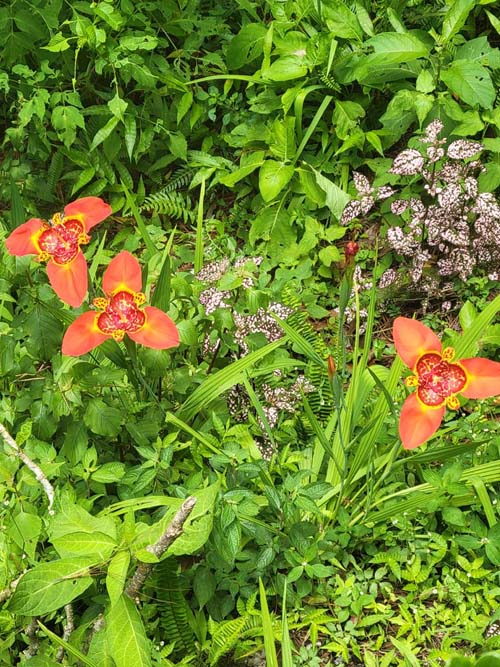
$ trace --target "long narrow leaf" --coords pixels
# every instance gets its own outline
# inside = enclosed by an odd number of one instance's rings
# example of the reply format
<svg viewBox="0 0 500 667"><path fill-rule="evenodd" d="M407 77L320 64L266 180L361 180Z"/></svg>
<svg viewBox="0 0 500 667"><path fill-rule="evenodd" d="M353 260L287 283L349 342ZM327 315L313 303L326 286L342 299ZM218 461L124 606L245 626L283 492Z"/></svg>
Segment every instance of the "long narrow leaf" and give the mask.
<svg viewBox="0 0 500 667"><path fill-rule="evenodd" d="M266 667L278 667L278 661L276 651L272 621L269 611L267 601L265 589L261 579L259 577L259 583L260 599L263 634L265 655L266 655Z"/></svg>
<svg viewBox="0 0 500 667"><path fill-rule="evenodd" d="M244 358L238 360L211 376L200 385L184 403L179 410L178 417L184 420L190 420L199 412L210 404L215 399L234 385L242 382L245 371L248 371L253 365L284 344L286 338L284 337L246 355Z"/></svg>

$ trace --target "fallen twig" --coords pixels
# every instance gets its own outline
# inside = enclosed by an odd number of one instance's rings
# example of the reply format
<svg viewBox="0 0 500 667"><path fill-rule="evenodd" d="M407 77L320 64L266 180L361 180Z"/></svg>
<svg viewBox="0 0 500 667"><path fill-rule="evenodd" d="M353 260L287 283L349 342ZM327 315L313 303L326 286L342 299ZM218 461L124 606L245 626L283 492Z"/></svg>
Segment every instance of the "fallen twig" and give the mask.
<svg viewBox="0 0 500 667"><path fill-rule="evenodd" d="M16 455L33 473L40 484L41 484L48 499L48 508L49 514L55 514L52 508L54 501L54 489L53 487L39 466L27 456L7 430L4 425L0 422L0 434L7 445L12 449L13 449Z"/></svg>
<svg viewBox="0 0 500 667"><path fill-rule="evenodd" d="M64 605L66 620L64 625L63 636L63 640L68 641L74 629L74 617L73 608L71 603ZM64 655L64 647L60 646L57 652L56 657L56 662L62 662Z"/></svg>
<svg viewBox="0 0 500 667"><path fill-rule="evenodd" d="M196 497L188 497L183 503L175 515L163 534L155 544L146 546L146 550L153 554L159 559L162 555L175 540L182 534L184 524L192 511L196 503ZM154 567L154 564L146 563L140 563L125 589L125 593L131 598L137 601L139 593L145 581Z"/></svg>

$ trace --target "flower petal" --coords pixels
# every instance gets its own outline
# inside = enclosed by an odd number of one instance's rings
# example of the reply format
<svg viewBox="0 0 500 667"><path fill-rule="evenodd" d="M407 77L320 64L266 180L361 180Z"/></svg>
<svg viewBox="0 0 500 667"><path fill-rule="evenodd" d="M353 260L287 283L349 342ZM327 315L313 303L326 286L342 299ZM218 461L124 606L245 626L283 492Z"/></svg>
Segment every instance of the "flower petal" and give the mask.
<svg viewBox="0 0 500 667"><path fill-rule="evenodd" d="M89 311L79 316L68 328L63 338L62 345L62 354L70 356L79 356L88 352L109 338L109 336L99 331L96 322L96 312Z"/></svg>
<svg viewBox="0 0 500 667"><path fill-rule="evenodd" d="M86 295L88 284L87 265L83 253L80 251L73 260L65 264L58 264L51 260L47 263L47 272L51 286L62 301L73 307L79 307L82 303Z"/></svg>
<svg viewBox="0 0 500 667"><path fill-rule="evenodd" d="M414 392L407 398L402 407L400 417L399 428L399 432L403 445L404 449L413 449L421 445L433 435L439 427L445 412L445 407L435 408L430 408L421 404Z"/></svg>
<svg viewBox="0 0 500 667"><path fill-rule="evenodd" d="M67 217L75 215L83 215L85 226L87 232L94 226L98 224L112 213L111 206L105 203L101 198L89 196L77 200L65 206L64 211L65 216Z"/></svg>
<svg viewBox="0 0 500 667"><path fill-rule="evenodd" d="M5 241L8 252L12 255L19 256L30 254L38 254L39 251L33 240L33 239L44 225L44 222L40 219L31 219L21 225L12 232Z"/></svg>
<svg viewBox="0 0 500 667"><path fill-rule="evenodd" d="M435 352L440 353L442 348L441 342L437 335L428 327L419 321L403 317L397 317L393 324L393 338L397 352L403 361L408 367L413 369L419 356L426 352Z"/></svg>
<svg viewBox="0 0 500 667"><path fill-rule="evenodd" d="M138 261L132 254L127 251L122 251L112 260L104 272L102 284L104 292L107 294L122 290L128 290L134 292L140 292L142 287L142 275L140 265Z"/></svg>
<svg viewBox="0 0 500 667"><path fill-rule="evenodd" d="M146 320L144 326L136 332L128 332L129 337L136 342L145 346L157 349L166 349L179 346L179 333L176 326L169 316L161 310L152 306L147 306L142 310L146 315Z"/></svg>
<svg viewBox="0 0 500 667"><path fill-rule="evenodd" d="M500 394L500 363L483 358L460 359L460 365L464 367L467 373L469 382L465 389L461 392L464 397L480 399L498 395Z"/></svg>

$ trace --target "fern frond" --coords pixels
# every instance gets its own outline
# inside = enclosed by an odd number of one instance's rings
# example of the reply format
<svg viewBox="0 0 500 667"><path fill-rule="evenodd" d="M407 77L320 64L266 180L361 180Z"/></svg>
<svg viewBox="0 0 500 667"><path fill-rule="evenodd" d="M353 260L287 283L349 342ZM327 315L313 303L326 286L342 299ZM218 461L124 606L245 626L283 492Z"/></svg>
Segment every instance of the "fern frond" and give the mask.
<svg viewBox="0 0 500 667"><path fill-rule="evenodd" d="M157 606L160 617L160 625L164 632L165 642L174 645L174 654L180 654L185 655L195 651L195 639L191 624L192 618L192 612L184 596L181 576L178 571L178 564L176 558L169 558L156 565L152 579L153 590L158 591L157 598Z"/></svg>
<svg viewBox="0 0 500 667"><path fill-rule="evenodd" d="M168 215L170 217L176 219L180 219L186 222L193 221L197 212L191 206L191 202L189 198L185 198L178 192L172 192L161 189L158 193L152 194L146 197L140 209L141 212L145 211Z"/></svg>
<svg viewBox="0 0 500 667"><path fill-rule="evenodd" d="M210 619L208 625L212 640L208 657L210 666L216 665L220 658L232 650L240 639L241 634L246 626L247 620L245 617L238 617L238 618L217 623Z"/></svg>
<svg viewBox="0 0 500 667"><path fill-rule="evenodd" d="M187 187L190 183L193 177L193 170L188 167L183 167L176 170L169 178L162 191L166 193L173 192Z"/></svg>
<svg viewBox="0 0 500 667"><path fill-rule="evenodd" d="M60 179L62 174L64 157L62 151L58 150L52 157L47 174L47 186L49 194L54 194L56 186Z"/></svg>

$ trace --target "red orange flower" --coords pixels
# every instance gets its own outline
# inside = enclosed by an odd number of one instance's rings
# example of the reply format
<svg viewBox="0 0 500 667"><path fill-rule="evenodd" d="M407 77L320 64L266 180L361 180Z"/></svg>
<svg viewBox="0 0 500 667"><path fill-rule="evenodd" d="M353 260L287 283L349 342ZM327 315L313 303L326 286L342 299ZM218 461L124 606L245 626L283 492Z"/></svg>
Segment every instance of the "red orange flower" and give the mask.
<svg viewBox="0 0 500 667"><path fill-rule="evenodd" d="M142 282L141 269L138 261L128 251L122 251L110 262L103 275L103 287L106 297L96 298L93 303L97 310L87 312L79 316L67 329L62 342L62 353L71 356L79 356L91 350L109 338L121 341L126 334L137 343L156 349L165 349L177 346L180 342L177 328L173 321L161 310L152 306L139 307L145 303L145 296L141 291Z"/></svg>
<svg viewBox="0 0 500 667"><path fill-rule="evenodd" d="M59 298L71 306L76 307L82 305L88 286L87 265L80 246L89 243L90 239L88 232L95 226L111 214L111 207L98 197L85 197L68 204L64 209L64 214L56 213L48 222L37 218L31 219L13 231L6 240L6 247L10 254L17 256L36 254L39 261L48 261L47 272L50 283Z"/></svg>
<svg viewBox="0 0 500 667"><path fill-rule="evenodd" d="M399 431L404 449L416 448L432 436L440 426L446 407L456 410L459 406L458 393L467 398L484 398L500 394L500 363L483 358L470 358L453 361L455 351L449 347L443 350L440 339L425 325L418 321L398 316L394 322L393 329L393 337L397 353L414 374L404 380L407 386L416 387L416 391L405 400L400 415Z"/></svg>

